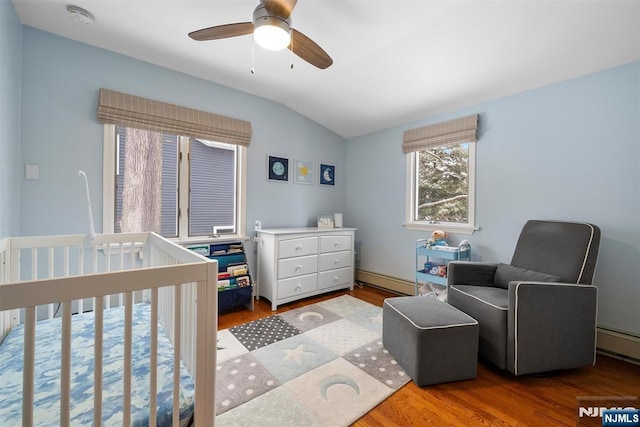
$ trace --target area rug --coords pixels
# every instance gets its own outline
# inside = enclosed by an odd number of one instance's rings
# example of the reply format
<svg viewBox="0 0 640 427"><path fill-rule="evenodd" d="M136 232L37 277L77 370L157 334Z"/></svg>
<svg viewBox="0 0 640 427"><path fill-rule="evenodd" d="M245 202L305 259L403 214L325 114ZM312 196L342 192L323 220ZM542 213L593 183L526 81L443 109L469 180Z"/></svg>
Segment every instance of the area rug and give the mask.
<svg viewBox="0 0 640 427"><path fill-rule="evenodd" d="M348 295L343 295L332 299L223 330L218 332L216 391L216 426L346 426L354 422L409 381L408 376L382 345L382 309Z"/></svg>

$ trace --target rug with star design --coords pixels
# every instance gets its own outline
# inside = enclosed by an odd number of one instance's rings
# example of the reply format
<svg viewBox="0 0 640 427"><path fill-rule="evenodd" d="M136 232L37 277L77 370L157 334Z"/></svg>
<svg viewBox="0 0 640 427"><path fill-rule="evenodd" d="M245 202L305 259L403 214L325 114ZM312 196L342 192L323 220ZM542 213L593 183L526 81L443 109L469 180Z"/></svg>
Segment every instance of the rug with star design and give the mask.
<svg viewBox="0 0 640 427"><path fill-rule="evenodd" d="M348 295L343 295L332 299L226 329L218 332L216 387L216 426L294 425L299 426L348 426L411 380L382 345L382 308L373 305Z"/></svg>

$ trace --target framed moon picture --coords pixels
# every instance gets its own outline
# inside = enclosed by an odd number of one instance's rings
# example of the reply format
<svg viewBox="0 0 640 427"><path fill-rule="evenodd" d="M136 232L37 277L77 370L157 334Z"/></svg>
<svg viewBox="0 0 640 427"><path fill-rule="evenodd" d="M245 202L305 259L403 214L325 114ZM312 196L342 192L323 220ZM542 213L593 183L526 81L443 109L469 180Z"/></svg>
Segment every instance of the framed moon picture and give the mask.
<svg viewBox="0 0 640 427"><path fill-rule="evenodd" d="M294 183L303 184L313 184L314 181L313 176L314 167L314 163L309 161L299 160L295 159L294 176Z"/></svg>
<svg viewBox="0 0 640 427"><path fill-rule="evenodd" d="M320 180L320 185L326 185L335 186L335 166L326 164L320 164L319 172Z"/></svg>
<svg viewBox="0 0 640 427"><path fill-rule="evenodd" d="M288 182L288 173L289 169L288 164L288 159L286 158L268 155L268 180L284 182Z"/></svg>

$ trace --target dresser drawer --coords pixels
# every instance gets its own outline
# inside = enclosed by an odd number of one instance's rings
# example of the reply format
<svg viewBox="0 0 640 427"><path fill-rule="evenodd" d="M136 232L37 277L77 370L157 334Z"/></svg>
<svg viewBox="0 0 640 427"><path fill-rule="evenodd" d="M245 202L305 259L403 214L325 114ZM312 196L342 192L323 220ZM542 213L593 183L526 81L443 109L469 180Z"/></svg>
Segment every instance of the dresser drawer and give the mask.
<svg viewBox="0 0 640 427"><path fill-rule="evenodd" d="M324 253L319 256L319 271L322 271L347 267L351 266L352 260L352 251L343 251L341 252Z"/></svg>
<svg viewBox="0 0 640 427"><path fill-rule="evenodd" d="M344 268L342 269L320 272L318 275L318 289L328 288L344 284L350 284L352 280L352 268Z"/></svg>
<svg viewBox="0 0 640 427"><path fill-rule="evenodd" d="M312 237L299 238L297 239L283 240L278 243L278 258L280 259L316 254L318 250L318 238L314 236Z"/></svg>
<svg viewBox="0 0 640 427"><path fill-rule="evenodd" d="M277 261L278 265L278 279L284 279L290 277L298 276L317 272L317 255L310 255L310 256L282 259Z"/></svg>
<svg viewBox="0 0 640 427"><path fill-rule="evenodd" d="M320 236L320 252L323 253L337 251L343 251L352 249L351 236L347 235L329 235L325 236Z"/></svg>
<svg viewBox="0 0 640 427"><path fill-rule="evenodd" d="M317 290L317 274L311 274L309 275L299 276L278 281L278 293L277 297L279 300L311 292Z"/></svg>

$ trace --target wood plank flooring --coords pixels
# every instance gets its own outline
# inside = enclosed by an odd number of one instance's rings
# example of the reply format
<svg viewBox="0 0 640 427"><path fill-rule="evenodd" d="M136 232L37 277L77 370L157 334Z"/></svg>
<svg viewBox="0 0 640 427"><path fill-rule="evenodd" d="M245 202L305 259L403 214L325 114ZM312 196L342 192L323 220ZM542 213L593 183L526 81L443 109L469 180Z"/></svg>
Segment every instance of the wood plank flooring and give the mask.
<svg viewBox="0 0 640 427"><path fill-rule="evenodd" d="M578 424L578 397L591 396L631 396L638 397L636 408L640 405L640 366L610 357L598 354L596 366L564 371L548 377L514 376L508 372L499 370L481 361L478 365L477 379L443 384L421 388L410 382L353 424L358 427L405 426L555 426L600 425L600 423ZM347 294L381 307L385 298L395 296L391 293L365 285L362 289L356 288L352 291L339 291L280 306L276 312L271 311L271 305L264 300L256 301L254 312L242 307L225 312L219 316L218 329L223 329L311 304L341 295Z"/></svg>

